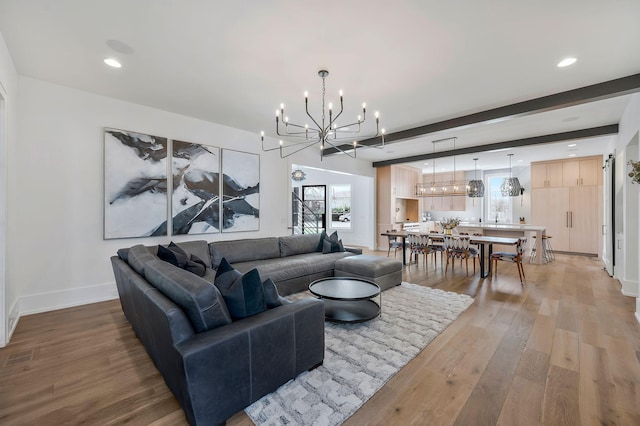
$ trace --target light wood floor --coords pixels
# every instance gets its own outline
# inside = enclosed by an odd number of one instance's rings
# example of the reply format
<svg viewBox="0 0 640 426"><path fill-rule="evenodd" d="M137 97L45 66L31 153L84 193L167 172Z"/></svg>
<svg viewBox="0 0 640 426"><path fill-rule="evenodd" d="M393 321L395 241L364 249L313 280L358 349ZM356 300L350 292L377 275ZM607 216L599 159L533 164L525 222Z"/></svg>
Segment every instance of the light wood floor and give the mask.
<svg viewBox="0 0 640 426"><path fill-rule="evenodd" d="M596 258L558 255L555 263L540 266L525 264L527 283L521 288L515 265L500 263L498 278L481 280L477 276L467 279L459 265L445 275L431 264L426 272L424 265L405 267L403 280L474 296L475 303L345 423L349 425L425 425L453 424L464 425L640 425L640 326L634 318L635 299L621 296L619 283L609 278ZM186 425L183 413L126 321L117 300L23 317L9 345L0 351L0 425L106 424L161 425ZM241 411L227 423L233 425L250 425L250 420Z"/></svg>

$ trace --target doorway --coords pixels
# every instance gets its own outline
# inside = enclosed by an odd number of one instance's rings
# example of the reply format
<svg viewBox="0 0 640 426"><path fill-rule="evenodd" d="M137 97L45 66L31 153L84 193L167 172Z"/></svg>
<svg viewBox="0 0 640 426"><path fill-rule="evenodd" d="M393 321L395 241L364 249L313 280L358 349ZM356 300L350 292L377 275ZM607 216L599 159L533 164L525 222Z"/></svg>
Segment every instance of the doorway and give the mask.
<svg viewBox="0 0 640 426"><path fill-rule="evenodd" d="M326 229L326 185L302 185L302 199L304 203L309 209L312 214L306 214L302 215L302 225L303 233L308 233L319 232L324 229Z"/></svg>

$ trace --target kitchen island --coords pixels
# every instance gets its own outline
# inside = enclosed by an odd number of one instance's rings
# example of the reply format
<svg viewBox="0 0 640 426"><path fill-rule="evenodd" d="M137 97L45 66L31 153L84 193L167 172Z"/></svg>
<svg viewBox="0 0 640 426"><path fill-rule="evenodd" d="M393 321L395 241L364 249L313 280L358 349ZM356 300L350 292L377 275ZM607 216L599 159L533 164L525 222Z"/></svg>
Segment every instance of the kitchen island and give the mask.
<svg viewBox="0 0 640 426"><path fill-rule="evenodd" d="M483 223L461 222L457 228L458 232L466 232L470 234L477 233L481 233L488 236L513 237L522 237L535 233L535 248L537 253L542 253L542 237L546 231L546 227L538 225L518 224L496 223ZM538 264L542 263L543 256L539 255L535 257L534 262Z"/></svg>

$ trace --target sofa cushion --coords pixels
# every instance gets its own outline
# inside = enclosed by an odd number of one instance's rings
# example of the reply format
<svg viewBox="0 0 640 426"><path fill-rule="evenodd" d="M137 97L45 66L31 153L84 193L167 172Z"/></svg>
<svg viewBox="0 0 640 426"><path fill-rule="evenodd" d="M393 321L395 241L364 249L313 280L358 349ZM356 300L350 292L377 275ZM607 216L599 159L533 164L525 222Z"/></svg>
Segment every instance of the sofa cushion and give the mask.
<svg viewBox="0 0 640 426"><path fill-rule="evenodd" d="M197 333L213 329L222 325L231 323L231 317L223 298L218 290L214 285L187 271L156 258L145 265L145 276L149 282L185 312Z"/></svg>
<svg viewBox="0 0 640 426"><path fill-rule="evenodd" d="M219 288L227 306L232 319L242 319L265 311L267 307L265 302L263 285L257 269L253 269L245 274L241 274L231 285L223 289Z"/></svg>
<svg viewBox="0 0 640 426"><path fill-rule="evenodd" d="M320 239L320 234L303 234L301 235L292 235L279 238L280 250L280 256L284 257L315 252L322 250L317 250Z"/></svg>
<svg viewBox="0 0 640 426"><path fill-rule="evenodd" d="M199 259L203 260L208 267L211 267L210 256L208 242L204 240L194 240L196 241L179 242L175 244L183 250L191 259L191 255L195 255Z"/></svg>
<svg viewBox="0 0 640 426"><path fill-rule="evenodd" d="M280 257L280 250L278 242L278 238L272 237L267 238L252 239L228 241L220 241L209 243L209 250L213 268L217 270L223 257L230 263L232 263L260 260Z"/></svg>
<svg viewBox="0 0 640 426"><path fill-rule="evenodd" d="M270 278L277 284L279 282L329 271L331 276L333 273L335 261L341 258L355 255L348 252L344 252L325 254L315 252L275 259L270 259L257 262L246 262L236 263L232 266L241 272L246 272L254 268L258 269L260 275L263 279Z"/></svg>
<svg viewBox="0 0 640 426"><path fill-rule="evenodd" d="M148 263L158 260L154 252L155 250L151 248L147 247L143 245L135 245L129 249L129 252L127 257L129 265L140 275L145 276L145 267Z"/></svg>

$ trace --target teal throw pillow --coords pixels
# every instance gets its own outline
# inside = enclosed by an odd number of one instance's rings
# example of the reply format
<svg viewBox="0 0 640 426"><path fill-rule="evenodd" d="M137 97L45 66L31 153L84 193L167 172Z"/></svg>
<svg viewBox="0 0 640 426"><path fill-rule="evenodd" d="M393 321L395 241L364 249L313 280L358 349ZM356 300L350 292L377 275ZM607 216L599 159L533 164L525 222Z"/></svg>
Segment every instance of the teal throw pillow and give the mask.
<svg viewBox="0 0 640 426"><path fill-rule="evenodd" d="M226 289L219 288L231 316L235 320L245 318L259 313L265 311L267 308L265 303L263 286L257 268L252 270L239 277Z"/></svg>
<svg viewBox="0 0 640 426"><path fill-rule="evenodd" d="M264 294L264 298L267 309L271 309L291 302L285 298L279 295L276 287L274 282L269 278L262 283L263 287Z"/></svg>

